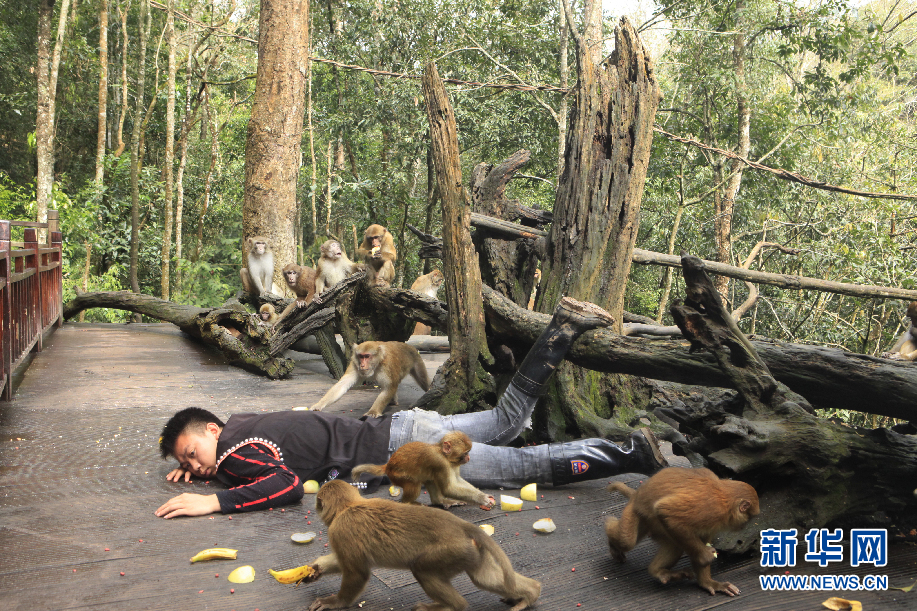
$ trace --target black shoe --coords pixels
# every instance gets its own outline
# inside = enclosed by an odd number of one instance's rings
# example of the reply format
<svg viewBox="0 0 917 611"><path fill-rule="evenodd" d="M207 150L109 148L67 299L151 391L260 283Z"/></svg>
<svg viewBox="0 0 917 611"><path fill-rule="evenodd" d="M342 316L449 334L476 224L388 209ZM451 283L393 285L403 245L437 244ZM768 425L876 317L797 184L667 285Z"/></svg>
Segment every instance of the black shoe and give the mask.
<svg viewBox="0 0 917 611"><path fill-rule="evenodd" d="M576 482L610 477L626 473L638 473L650 475L669 465L659 449L655 438L649 429L643 428L638 431L633 432L622 446L601 438L595 438L563 443L549 444L548 448L551 460L553 484L557 486Z"/></svg>
<svg viewBox="0 0 917 611"><path fill-rule="evenodd" d="M571 347L574 340L583 332L596 328L613 324L614 320L610 314L598 306L587 302L578 301L565 296L556 307L551 321L536 341L517 370L511 382L515 386L522 392L531 397L539 397L544 390L544 386Z"/></svg>

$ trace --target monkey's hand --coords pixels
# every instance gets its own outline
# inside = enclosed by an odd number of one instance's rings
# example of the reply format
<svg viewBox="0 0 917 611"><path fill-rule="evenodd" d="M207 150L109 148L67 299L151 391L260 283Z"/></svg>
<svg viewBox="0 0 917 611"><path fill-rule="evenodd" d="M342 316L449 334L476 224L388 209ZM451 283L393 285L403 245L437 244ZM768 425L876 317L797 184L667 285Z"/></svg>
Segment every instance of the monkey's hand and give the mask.
<svg viewBox="0 0 917 611"><path fill-rule="evenodd" d="M484 510L489 511L495 506L496 501L494 497L490 495L487 495L484 502L479 507Z"/></svg>
<svg viewBox="0 0 917 611"><path fill-rule="evenodd" d="M316 404L308 408L308 411L322 411L324 407L319 404Z"/></svg>
<svg viewBox="0 0 917 611"><path fill-rule="evenodd" d="M456 499L443 498L440 506L444 509L448 509L452 507L463 506L467 504L463 501L455 500Z"/></svg>
<svg viewBox="0 0 917 611"><path fill-rule="evenodd" d="M305 308L308 304L304 299L303 301L297 300L296 303L297 308Z"/></svg>
<svg viewBox="0 0 917 611"><path fill-rule="evenodd" d="M324 574L320 565L313 565L312 567L313 571L310 575L301 580L300 583L311 583L316 581Z"/></svg>

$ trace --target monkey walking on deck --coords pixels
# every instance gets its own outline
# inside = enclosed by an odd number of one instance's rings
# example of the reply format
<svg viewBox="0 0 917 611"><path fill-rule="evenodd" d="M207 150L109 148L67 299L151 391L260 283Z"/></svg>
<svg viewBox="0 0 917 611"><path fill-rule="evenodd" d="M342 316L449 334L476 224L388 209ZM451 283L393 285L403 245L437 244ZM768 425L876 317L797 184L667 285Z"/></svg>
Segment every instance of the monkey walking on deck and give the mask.
<svg viewBox="0 0 917 611"><path fill-rule="evenodd" d="M383 499L364 499L350 484L334 479L323 485L316 497L316 509L328 528L328 539L332 552L309 563L315 572L303 581L309 583L328 573L342 573L340 592L314 600L308 611L345 608L355 603L368 582L373 566L410 570L434 604L418 603L411 608L417 611L464 611L468 603L451 584L451 579L463 571L478 588L495 593L512 606L510 611L520 611L532 605L540 595L541 583L514 571L508 558L498 544L477 526L445 512L417 505L396 503Z"/></svg>
<svg viewBox="0 0 917 611"><path fill-rule="evenodd" d="M400 502L405 503L415 503L420 494L422 485L427 487L432 504L447 508L465 503L457 501L466 501L478 504L482 509L490 510L495 503L494 497L483 493L460 477L460 467L469 461L469 454L473 444L466 434L460 431L452 431L443 436L438 445L421 442L410 442L398 448L384 465L363 464L355 467L350 475L356 481L362 473L388 477L393 483L404 490Z"/></svg>
<svg viewBox="0 0 917 611"><path fill-rule="evenodd" d="M382 391L364 417L380 418L388 404L398 405L397 393L399 384L409 373L425 392L429 389L430 384L426 367L416 349L401 342L385 342L369 341L354 346L351 361L341 379L328 390L321 400L309 408L312 411L319 411L338 400L357 382L374 381L382 387Z"/></svg>
<svg viewBox="0 0 917 611"><path fill-rule="evenodd" d="M758 496L754 488L745 482L719 479L712 471L704 468L691 469L672 467L659 471L640 486L636 491L619 482L612 482L606 489L624 494L629 500L620 518L608 517L605 525L611 556L623 563L626 555L646 534L659 544L659 549L648 568L650 574L664 584L684 578L696 578L699 586L713 595L718 591L733 596L740 593L739 588L728 582L719 582L712 579L710 566L716 555L715 549L709 545L718 532L725 530L739 530L752 518L760 513ZM684 553L689 556L694 571L674 571L670 570Z"/></svg>

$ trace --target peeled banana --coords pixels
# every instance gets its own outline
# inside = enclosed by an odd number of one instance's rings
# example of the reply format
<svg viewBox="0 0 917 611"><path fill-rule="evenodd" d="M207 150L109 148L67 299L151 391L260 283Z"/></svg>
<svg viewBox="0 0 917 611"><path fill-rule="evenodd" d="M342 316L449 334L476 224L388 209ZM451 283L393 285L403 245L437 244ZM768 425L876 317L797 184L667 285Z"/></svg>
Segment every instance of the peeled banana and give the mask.
<svg viewBox="0 0 917 611"><path fill-rule="evenodd" d="M198 553L190 559L190 563L215 559L236 559L238 550L226 548L208 548Z"/></svg>
<svg viewBox="0 0 917 611"><path fill-rule="evenodd" d="M296 568L280 571L275 571L269 568L269 572L278 582L286 584L295 583L297 584L314 573L314 569L308 565L304 565Z"/></svg>

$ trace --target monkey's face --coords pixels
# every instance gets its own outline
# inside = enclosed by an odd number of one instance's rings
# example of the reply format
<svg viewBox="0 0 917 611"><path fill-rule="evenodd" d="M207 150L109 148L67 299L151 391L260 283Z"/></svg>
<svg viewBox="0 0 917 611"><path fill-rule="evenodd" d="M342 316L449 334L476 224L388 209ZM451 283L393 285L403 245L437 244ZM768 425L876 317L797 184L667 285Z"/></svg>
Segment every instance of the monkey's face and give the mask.
<svg viewBox="0 0 917 611"><path fill-rule="evenodd" d="M271 313L269 311L265 310L260 313L260 316L263 321L267 321L270 317Z"/></svg>
<svg viewBox="0 0 917 611"><path fill-rule="evenodd" d="M359 369L362 375L367 376L373 375L376 364L376 353L372 352L359 352L355 354Z"/></svg>
<svg viewBox="0 0 917 611"><path fill-rule="evenodd" d="M261 241L256 241L253 245L253 250L255 254L262 255L266 252L266 243Z"/></svg>
<svg viewBox="0 0 917 611"><path fill-rule="evenodd" d="M283 272L285 279L287 283L290 287L295 287L297 283L300 274L298 270L288 270Z"/></svg>
<svg viewBox="0 0 917 611"><path fill-rule="evenodd" d="M382 241L382 235L377 235L375 236L367 236L369 241L372 248L381 247Z"/></svg>
<svg viewBox="0 0 917 611"><path fill-rule="evenodd" d="M332 242L328 248L327 256L334 260L340 259L343 253L340 244L336 242Z"/></svg>

